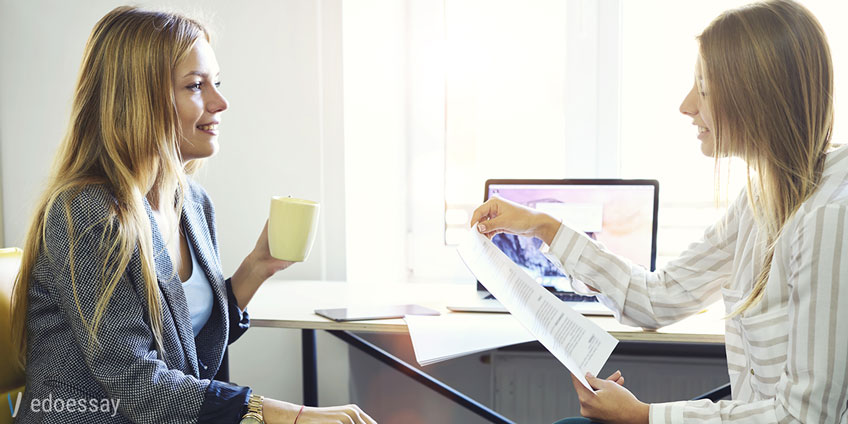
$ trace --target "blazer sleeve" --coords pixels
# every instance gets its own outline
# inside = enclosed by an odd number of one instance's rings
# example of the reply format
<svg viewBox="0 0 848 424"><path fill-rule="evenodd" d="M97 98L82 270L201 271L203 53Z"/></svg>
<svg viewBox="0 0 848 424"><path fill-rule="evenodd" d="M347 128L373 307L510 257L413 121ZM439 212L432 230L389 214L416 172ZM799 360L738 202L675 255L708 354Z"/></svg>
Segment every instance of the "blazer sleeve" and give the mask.
<svg viewBox="0 0 848 424"><path fill-rule="evenodd" d="M129 263L114 288L95 334L90 328L100 295L108 282L106 277L117 267L117 259L108 255L110 243L117 232L117 222L107 219L108 202L80 194L70 201L64 196L59 197L48 214L43 244L49 259L49 288L58 305L62 318L68 322L86 367L110 398L120 399L119 412L132 422L179 423L196 422L205 403L211 406L210 398L221 400L215 410L236 421L250 389L194 377L169 367L157 353L148 317L143 283L138 276L142 275L137 246Z"/></svg>
<svg viewBox="0 0 848 424"><path fill-rule="evenodd" d="M228 278L225 283L226 285L228 306L229 328L229 337L228 344L232 344L234 342L244 334L250 326L250 318L246 309L243 310L238 307L237 301L233 291L231 278Z"/></svg>

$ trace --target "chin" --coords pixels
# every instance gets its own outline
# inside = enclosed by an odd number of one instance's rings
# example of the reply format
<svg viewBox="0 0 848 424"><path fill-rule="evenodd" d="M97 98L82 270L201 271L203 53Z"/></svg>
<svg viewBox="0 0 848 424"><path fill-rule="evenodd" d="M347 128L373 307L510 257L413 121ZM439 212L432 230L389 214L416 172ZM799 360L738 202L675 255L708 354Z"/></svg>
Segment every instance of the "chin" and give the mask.
<svg viewBox="0 0 848 424"><path fill-rule="evenodd" d="M213 139L213 141L211 142L206 150L206 156L204 157L209 157L213 156L218 152L219 148L219 146L217 142L217 139Z"/></svg>
<svg viewBox="0 0 848 424"><path fill-rule="evenodd" d="M701 152L706 156L711 158L715 157L715 147L714 143L712 139L708 140L706 140L701 142Z"/></svg>
<svg viewBox="0 0 848 424"><path fill-rule="evenodd" d="M205 159L213 157L217 152L217 146L215 146L215 147L204 152L200 155L199 155L198 159Z"/></svg>
<svg viewBox="0 0 848 424"><path fill-rule="evenodd" d="M199 143L192 145L190 149L184 149L182 152L182 156L184 161L200 159L205 159L214 156L218 150L218 145L217 141L210 141L212 142Z"/></svg>

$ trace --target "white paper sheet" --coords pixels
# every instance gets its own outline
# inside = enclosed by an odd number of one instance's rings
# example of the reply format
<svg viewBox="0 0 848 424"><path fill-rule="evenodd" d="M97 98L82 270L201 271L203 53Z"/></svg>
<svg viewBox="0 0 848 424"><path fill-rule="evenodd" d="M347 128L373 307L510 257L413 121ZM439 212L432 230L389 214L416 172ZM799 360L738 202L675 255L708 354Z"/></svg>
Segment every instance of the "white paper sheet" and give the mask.
<svg viewBox="0 0 848 424"><path fill-rule="evenodd" d="M523 325L573 374L588 388L593 390L585 379L585 373L590 372L597 375L618 342L615 338L561 301L539 284L495 246L489 239L472 229L457 250L466 265L475 276L511 313Z"/></svg>
<svg viewBox="0 0 848 424"><path fill-rule="evenodd" d="M470 354L536 340L511 314L450 313L442 316L415 316L409 315L405 317L414 349L416 361L422 366Z"/></svg>

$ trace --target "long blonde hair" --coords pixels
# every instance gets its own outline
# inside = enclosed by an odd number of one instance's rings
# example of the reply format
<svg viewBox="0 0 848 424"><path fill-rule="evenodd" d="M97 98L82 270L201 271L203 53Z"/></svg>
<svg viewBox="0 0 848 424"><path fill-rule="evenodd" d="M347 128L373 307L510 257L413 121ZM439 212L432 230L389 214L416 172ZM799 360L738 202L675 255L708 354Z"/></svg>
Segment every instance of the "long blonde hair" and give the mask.
<svg viewBox="0 0 848 424"><path fill-rule="evenodd" d="M157 352L164 358L162 312L154 258L163 252L153 252L151 224L144 206L144 197L151 193L175 193L179 206L186 186L185 175L193 173L201 164L194 160L183 166L179 148L180 127L173 94L172 73L178 63L186 57L199 37L209 38L208 32L199 22L177 14L144 10L123 6L110 11L95 26L86 44L74 97L68 130L58 152L47 187L37 204L32 222L27 233L21 267L15 283L12 312L12 336L22 365L26 360L26 315L28 303L28 290L37 258L46 251L45 231L49 213L58 201L62 202L67 220L71 218L71 200L84 187L95 184L104 186L114 198L105 225L102 250L105 259L101 275L103 288L91 317L85 317L76 295L78 282L74 275L74 245L81 235L73 233L73 224L68 222L70 276L78 312L88 331L92 343L97 343L97 330L113 292L127 267L134 250L139 250L146 291L147 310Z"/></svg>
<svg viewBox="0 0 848 424"><path fill-rule="evenodd" d="M706 99L713 112L716 160L723 155L739 156L746 161L748 168L748 198L761 234L765 236L765 253L762 267L746 300L731 316L740 314L758 303L763 296L774 254L775 244L786 223L817 188L824 166L825 154L829 147L833 123L833 72L830 52L824 31L814 16L800 4L789 0L774 0L749 5L725 12L714 20L699 37L702 66L708 86Z"/></svg>

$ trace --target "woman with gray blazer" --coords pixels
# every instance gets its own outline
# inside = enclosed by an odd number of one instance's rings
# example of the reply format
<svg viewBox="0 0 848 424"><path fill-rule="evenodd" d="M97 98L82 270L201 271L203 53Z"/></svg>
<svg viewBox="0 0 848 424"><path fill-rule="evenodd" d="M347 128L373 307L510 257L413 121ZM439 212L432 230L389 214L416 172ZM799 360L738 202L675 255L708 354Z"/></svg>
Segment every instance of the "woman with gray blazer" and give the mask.
<svg viewBox="0 0 848 424"><path fill-rule="evenodd" d="M17 423L189 423L200 422L261 423L375 422L354 405L315 409L258 396L249 388L215 380L227 345L238 339L250 325L246 306L263 281L292 264L269 256L266 225L254 248L231 278L224 279L219 254L214 207L208 195L191 177L205 159L216 153L219 120L229 105L219 90L219 70L207 31L199 22L176 14L119 6L98 21L87 43L75 93L70 124L46 190L39 203L27 235L22 266L16 281L13 303L13 335L26 368L26 387Z"/></svg>

